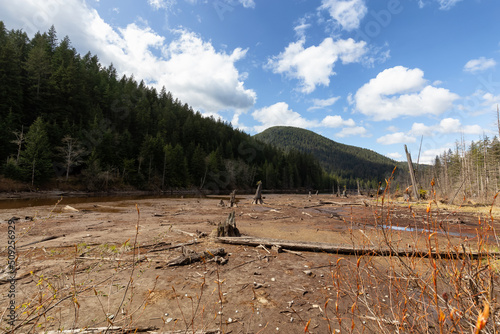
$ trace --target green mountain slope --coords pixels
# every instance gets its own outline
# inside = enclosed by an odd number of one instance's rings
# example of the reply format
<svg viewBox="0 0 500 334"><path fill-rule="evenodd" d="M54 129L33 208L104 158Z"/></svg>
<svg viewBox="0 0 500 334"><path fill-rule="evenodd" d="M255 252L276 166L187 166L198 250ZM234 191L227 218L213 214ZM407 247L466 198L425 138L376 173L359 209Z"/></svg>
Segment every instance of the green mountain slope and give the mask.
<svg viewBox="0 0 500 334"><path fill-rule="evenodd" d="M288 151L292 149L311 154L319 160L322 167L329 173L345 179L349 179L376 180L381 181L388 177L397 164L399 168L400 163L368 149L338 143L308 130L292 127L279 126L269 128L262 132L254 136L258 140Z"/></svg>

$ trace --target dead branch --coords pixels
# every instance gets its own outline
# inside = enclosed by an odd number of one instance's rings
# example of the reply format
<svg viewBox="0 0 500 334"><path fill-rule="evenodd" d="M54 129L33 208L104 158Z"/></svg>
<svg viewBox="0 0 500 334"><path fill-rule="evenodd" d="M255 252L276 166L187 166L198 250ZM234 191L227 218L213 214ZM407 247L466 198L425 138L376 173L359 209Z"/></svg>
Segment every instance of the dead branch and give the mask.
<svg viewBox="0 0 500 334"><path fill-rule="evenodd" d="M203 259L211 259L217 256L223 256L226 254L224 248L219 248L217 249L207 250L201 253L198 253L191 251L184 252L184 254L168 262L167 262L166 266L186 265L195 262L200 261Z"/></svg>

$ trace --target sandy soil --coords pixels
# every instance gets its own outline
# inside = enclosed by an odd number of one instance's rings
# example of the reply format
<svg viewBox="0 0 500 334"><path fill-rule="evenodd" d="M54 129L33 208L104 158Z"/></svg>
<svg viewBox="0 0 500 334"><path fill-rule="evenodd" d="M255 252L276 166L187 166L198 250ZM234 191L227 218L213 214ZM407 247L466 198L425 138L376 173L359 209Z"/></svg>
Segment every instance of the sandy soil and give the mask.
<svg viewBox="0 0 500 334"><path fill-rule="evenodd" d="M308 252L292 253L268 249L217 243L209 234L234 210L238 229L244 235L298 241L306 241L359 246L375 246L383 244L381 225L395 226L388 230L388 237L396 246L419 249L428 247L428 230L437 230L438 245L464 245L474 249L477 229L481 229L477 213L459 213L434 207L428 215L425 206L410 208L403 203L377 204L374 199L358 197L340 199L331 195L266 195L264 205L251 205L251 196L237 196L237 208L220 207L220 197L134 200L71 204L77 211L67 211L64 198L59 204L0 210L2 245L7 245L7 219L19 216L16 226L18 265L15 297L19 319L31 319L21 332L105 326L109 324L129 328L147 328L163 331L192 329L199 330L221 330L227 333L301 333L309 321L308 330L312 333L327 333L329 324L333 331L344 326L331 314L332 300L339 301L338 317L348 319L353 302L335 293L332 269L340 258L353 268L357 261L355 256ZM181 266L167 266L168 261L191 251L198 252L224 248L226 263L220 265L214 261L203 261ZM7 292L9 284L2 280L0 287L0 305L3 313L9 302ZM384 296L388 287L371 285L373 295ZM369 322L359 325L371 333ZM173 246L196 241L192 245L174 248ZM363 201L370 205L343 205ZM6 246L2 246L2 258L7 258ZM4 315L0 328L8 326ZM325 304L328 300L330 312L325 314ZM320 201L337 203L323 205ZM490 218L483 214L482 221ZM136 240L136 253L132 249Z"/></svg>

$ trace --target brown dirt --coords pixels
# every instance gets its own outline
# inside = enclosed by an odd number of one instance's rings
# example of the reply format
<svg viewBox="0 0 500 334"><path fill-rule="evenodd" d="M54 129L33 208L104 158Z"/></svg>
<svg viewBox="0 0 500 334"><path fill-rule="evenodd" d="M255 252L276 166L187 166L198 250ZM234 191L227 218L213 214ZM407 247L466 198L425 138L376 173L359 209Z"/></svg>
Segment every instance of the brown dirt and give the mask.
<svg viewBox="0 0 500 334"><path fill-rule="evenodd" d="M18 265L16 289L17 312L20 319L32 319L36 330L107 326L110 315L115 326L154 327L164 331L184 329L218 329L233 333L301 333L309 320L310 333L326 333L330 324L333 330L340 327L339 318L350 328L353 301L336 293L332 271L340 257L349 264L344 268L355 268L357 258L353 256L305 252L299 254L281 253L268 249L219 244L209 237L194 237L188 234L211 233L219 222L223 221L233 209L236 213L236 224L243 235L281 239L352 245L380 245L385 242L379 225L398 226L386 234L395 245L417 249L428 248L428 230L439 232L436 239L439 245L465 245L473 249L477 242L477 233L484 225L479 224L478 214L439 209L434 204L429 215L423 207L409 209L407 204L393 202L383 207L372 199L358 197L342 199L328 195L266 195L263 205L250 205L252 196L238 196L238 208L219 207L220 198L144 199L146 200L71 204L78 212L66 211L64 198L58 205L0 210L0 220L5 221L14 216L21 217L16 226ZM199 262L183 266L167 267L166 262L181 255L181 249L154 251L167 246L190 242L195 238L199 243L185 248L196 252L223 247L227 253L225 266L211 262ZM320 205L319 200L349 203L368 201L372 206ZM1 284L0 289L0 305L4 311L9 302L7 296L8 284ZM368 286L373 296L387 297L388 286ZM141 260L133 267L133 247L138 222L136 258ZM357 325L371 333L370 319ZM1 223L0 234L7 237L7 223ZM335 299L340 303L336 317L332 309ZM373 264L384 264L383 258L372 258ZM481 222L489 219L488 214L482 214ZM56 239L38 242L53 235ZM7 328L5 317L0 326ZM4 246L2 256L8 257ZM22 328L26 333L31 325ZM46 312L42 318L34 316Z"/></svg>

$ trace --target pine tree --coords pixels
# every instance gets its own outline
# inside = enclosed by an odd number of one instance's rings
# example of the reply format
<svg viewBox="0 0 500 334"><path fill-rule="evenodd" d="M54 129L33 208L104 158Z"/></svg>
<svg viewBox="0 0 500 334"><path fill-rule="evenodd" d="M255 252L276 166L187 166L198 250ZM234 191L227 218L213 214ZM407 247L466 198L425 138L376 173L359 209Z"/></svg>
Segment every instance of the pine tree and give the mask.
<svg viewBox="0 0 500 334"><path fill-rule="evenodd" d="M51 176L52 168L51 152L50 149L48 136L45 128L45 124L42 118L38 117L30 127L28 132L26 135L26 148L21 152L20 165L24 178L31 181L32 186L45 180Z"/></svg>

